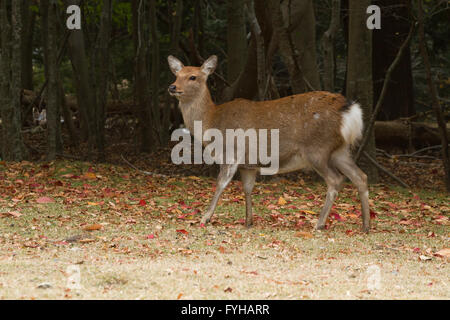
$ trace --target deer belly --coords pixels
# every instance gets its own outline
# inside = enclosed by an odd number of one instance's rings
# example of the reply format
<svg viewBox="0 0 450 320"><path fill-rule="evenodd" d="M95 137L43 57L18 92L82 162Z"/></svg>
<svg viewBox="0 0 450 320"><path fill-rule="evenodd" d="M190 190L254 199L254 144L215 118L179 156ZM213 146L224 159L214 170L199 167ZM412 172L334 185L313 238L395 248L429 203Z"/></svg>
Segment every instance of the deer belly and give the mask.
<svg viewBox="0 0 450 320"><path fill-rule="evenodd" d="M308 161L302 157L303 156L297 154L289 159L280 163L280 167L278 173L279 174L291 172L311 167Z"/></svg>

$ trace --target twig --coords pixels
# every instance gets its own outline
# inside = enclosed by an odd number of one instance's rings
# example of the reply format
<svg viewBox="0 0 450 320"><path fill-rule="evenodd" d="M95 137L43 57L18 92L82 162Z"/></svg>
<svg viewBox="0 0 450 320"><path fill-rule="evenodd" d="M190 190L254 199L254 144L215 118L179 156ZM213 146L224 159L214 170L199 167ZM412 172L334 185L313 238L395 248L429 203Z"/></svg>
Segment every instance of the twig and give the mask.
<svg viewBox="0 0 450 320"><path fill-rule="evenodd" d="M382 166L365 151L362 151L362 154L374 165L381 171L386 174L390 177L392 178L405 188L410 188L405 182L390 172L385 168Z"/></svg>
<svg viewBox="0 0 450 320"><path fill-rule="evenodd" d="M415 27L415 23L412 23L407 37L400 48L394 60L388 69L384 81L381 93L378 100L374 110L371 116L369 121L359 148L357 153L355 157L356 161L358 161L362 153L368 142L376 118L381 108L381 106L384 101L385 96L390 82L391 76L393 72L399 63L402 56L412 37Z"/></svg>
<svg viewBox="0 0 450 320"><path fill-rule="evenodd" d="M410 154L412 155L416 155L426 151L438 149L442 148L442 145L435 145L437 146L432 146L424 148L414 152L414 153Z"/></svg>
<svg viewBox="0 0 450 320"><path fill-rule="evenodd" d="M126 159L122 154L121 156L122 160L128 165L132 168L141 173L147 175L158 177L168 177L167 175L159 174L146 171L144 171L138 168L132 164L127 160Z"/></svg>

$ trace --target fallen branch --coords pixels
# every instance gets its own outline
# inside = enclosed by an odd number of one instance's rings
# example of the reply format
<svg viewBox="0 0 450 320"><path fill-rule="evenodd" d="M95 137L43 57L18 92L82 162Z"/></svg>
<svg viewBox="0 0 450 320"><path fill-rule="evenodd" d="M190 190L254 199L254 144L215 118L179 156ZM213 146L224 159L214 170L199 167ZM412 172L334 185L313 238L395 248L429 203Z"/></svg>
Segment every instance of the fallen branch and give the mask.
<svg viewBox="0 0 450 320"><path fill-rule="evenodd" d="M442 145L435 145L437 146L432 146L424 148L414 152L414 153L410 154L412 155L416 155L426 151L439 149L442 148Z"/></svg>
<svg viewBox="0 0 450 320"><path fill-rule="evenodd" d="M376 167L382 172L392 178L405 188L410 188L405 182L390 172L385 168L382 166L365 151L362 151L362 155L363 155Z"/></svg>
<svg viewBox="0 0 450 320"><path fill-rule="evenodd" d="M154 173L142 170L138 168L132 164L122 155L121 156L122 160L128 165L132 168L141 173L147 175L158 177L163 177L168 178L168 176L166 175Z"/></svg>

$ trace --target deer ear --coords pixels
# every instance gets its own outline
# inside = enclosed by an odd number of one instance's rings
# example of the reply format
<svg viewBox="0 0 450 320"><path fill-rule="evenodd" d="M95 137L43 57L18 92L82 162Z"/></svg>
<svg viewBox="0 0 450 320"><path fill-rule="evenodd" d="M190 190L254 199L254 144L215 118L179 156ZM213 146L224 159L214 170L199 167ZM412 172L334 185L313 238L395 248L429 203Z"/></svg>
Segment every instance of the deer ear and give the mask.
<svg viewBox="0 0 450 320"><path fill-rule="evenodd" d="M183 63L179 60L171 55L169 56L168 57L168 63L171 70L174 74L175 75L184 67Z"/></svg>
<svg viewBox="0 0 450 320"><path fill-rule="evenodd" d="M201 67L201 71L205 73L208 76L212 74L215 70L217 65L217 62L218 60L216 55L212 55L205 61Z"/></svg>

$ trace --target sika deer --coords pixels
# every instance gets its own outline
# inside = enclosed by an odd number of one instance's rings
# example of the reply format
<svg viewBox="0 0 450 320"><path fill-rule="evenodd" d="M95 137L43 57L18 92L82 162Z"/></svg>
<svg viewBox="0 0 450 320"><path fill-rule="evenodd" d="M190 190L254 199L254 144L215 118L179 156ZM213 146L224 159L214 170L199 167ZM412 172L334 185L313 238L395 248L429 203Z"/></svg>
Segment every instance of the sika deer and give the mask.
<svg viewBox="0 0 450 320"><path fill-rule="evenodd" d="M325 203L321 211L316 228L320 229L324 228L333 203L341 187L346 176L355 184L359 192L362 208L363 231L368 232L370 228L370 219L368 195L367 177L357 166L351 156L351 148L361 138L363 128L362 111L359 104L348 102L342 95L320 91L290 96L276 100L259 102L242 99L238 99L219 105L214 105L207 84L208 76L214 72L217 64L217 56L210 56L201 67L184 66L181 61L170 55L168 61L171 70L176 76L175 82L169 86L169 93L178 99L185 124L192 134L195 121L202 121L203 132L214 127L224 134L227 129L279 129L279 169L277 173L285 173L311 167L323 177L328 187ZM220 196L239 168L246 201L246 226L252 226L252 204L251 195L255 182L257 173L261 172L262 166L236 162L221 164L215 193L210 205L200 222L205 223L210 221ZM247 146L246 157L250 153ZM202 137L197 137L202 141Z"/></svg>

